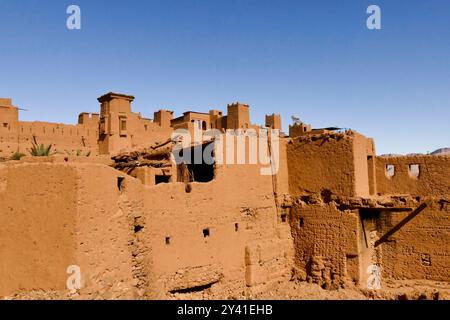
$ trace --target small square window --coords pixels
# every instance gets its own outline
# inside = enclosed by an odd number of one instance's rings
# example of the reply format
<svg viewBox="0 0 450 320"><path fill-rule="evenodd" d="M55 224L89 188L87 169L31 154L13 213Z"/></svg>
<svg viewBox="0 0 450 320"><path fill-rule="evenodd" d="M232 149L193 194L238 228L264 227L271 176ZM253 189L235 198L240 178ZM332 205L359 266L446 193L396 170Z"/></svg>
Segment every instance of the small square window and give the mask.
<svg viewBox="0 0 450 320"><path fill-rule="evenodd" d="M203 234L204 238L206 238L210 236L210 232L209 228L205 228L204 230L203 228Z"/></svg>

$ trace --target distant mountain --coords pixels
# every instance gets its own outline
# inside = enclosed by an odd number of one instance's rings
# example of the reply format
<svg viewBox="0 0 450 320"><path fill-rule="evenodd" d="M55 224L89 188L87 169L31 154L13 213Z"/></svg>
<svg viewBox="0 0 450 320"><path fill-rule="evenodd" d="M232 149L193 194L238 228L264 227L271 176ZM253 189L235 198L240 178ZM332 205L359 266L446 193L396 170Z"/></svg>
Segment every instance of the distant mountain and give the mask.
<svg viewBox="0 0 450 320"><path fill-rule="evenodd" d="M450 155L450 148L441 148L431 153L431 155Z"/></svg>
<svg viewBox="0 0 450 320"><path fill-rule="evenodd" d="M421 156L425 154L422 153L409 153L411 154L407 154L407 156Z"/></svg>
<svg viewBox="0 0 450 320"><path fill-rule="evenodd" d="M441 148L431 153L428 154L430 155L450 155L450 148ZM393 157L400 157L406 156L404 155L400 154L382 154L384 155L380 155L380 157L386 157L384 158ZM425 154L419 153L410 153L410 154L405 155L407 156L420 156Z"/></svg>

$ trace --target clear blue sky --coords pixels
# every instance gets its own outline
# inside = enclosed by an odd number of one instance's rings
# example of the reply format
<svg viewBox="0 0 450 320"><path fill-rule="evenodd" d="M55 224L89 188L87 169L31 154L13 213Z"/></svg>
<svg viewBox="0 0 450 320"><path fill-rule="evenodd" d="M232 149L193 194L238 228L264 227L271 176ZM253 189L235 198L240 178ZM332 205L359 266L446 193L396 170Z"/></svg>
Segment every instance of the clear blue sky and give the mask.
<svg viewBox="0 0 450 320"><path fill-rule="evenodd" d="M21 114L21 119L74 123L80 111L99 112L97 97L110 90L135 95L134 110L150 118L159 107L172 108L177 115L188 109L204 111L214 108L225 109L226 104L237 100L251 105L251 115L253 123L263 123L265 114L276 112L282 114L285 129L290 122L290 115L296 115L314 127L339 126L357 130L376 139L378 153L403 153L432 151L440 147L450 147L450 0L413 1L409 0L344 0L276 1L250 0L114 1L92 0L0 0L0 96L13 98L15 104L30 110ZM66 7L71 4L80 5L82 13L82 30L70 32L66 27ZM371 31L366 28L366 10L369 4L378 4L382 11L382 31Z"/></svg>

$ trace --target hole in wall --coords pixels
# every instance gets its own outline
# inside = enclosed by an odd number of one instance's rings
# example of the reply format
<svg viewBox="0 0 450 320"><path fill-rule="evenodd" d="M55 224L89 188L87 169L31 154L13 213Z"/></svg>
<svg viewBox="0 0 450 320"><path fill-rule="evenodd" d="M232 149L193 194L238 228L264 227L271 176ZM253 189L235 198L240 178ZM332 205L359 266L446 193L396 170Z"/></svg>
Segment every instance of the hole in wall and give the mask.
<svg viewBox="0 0 450 320"><path fill-rule="evenodd" d="M204 230L203 228L203 234L204 238L206 238L210 236L210 232L209 228L205 228Z"/></svg>
<svg viewBox="0 0 450 320"><path fill-rule="evenodd" d="M211 288L213 284L218 283L216 282L209 284L187 288L180 289L169 291L169 293L174 294L176 293L181 294L185 294L199 292L204 291Z"/></svg>
<svg viewBox="0 0 450 320"><path fill-rule="evenodd" d="M155 175L155 184L168 183L170 182L171 176L161 175Z"/></svg>
<svg viewBox="0 0 450 320"><path fill-rule="evenodd" d="M304 218L300 218L299 221L299 225L300 227L304 227Z"/></svg>
<svg viewBox="0 0 450 320"><path fill-rule="evenodd" d="M280 215L281 221L281 222L285 223L287 220L287 215L285 212Z"/></svg>
<svg viewBox="0 0 450 320"><path fill-rule="evenodd" d="M239 228L239 224L237 223L235 223L234 227L235 225L235 232L238 232Z"/></svg>
<svg viewBox="0 0 450 320"><path fill-rule="evenodd" d="M325 189L321 191L321 195L324 202L328 204L329 203L332 201L332 197L333 193L328 189Z"/></svg>
<svg viewBox="0 0 450 320"><path fill-rule="evenodd" d="M421 264L424 266L431 266L431 258L429 254L421 254L420 259L421 257Z"/></svg>
<svg viewBox="0 0 450 320"><path fill-rule="evenodd" d="M166 237L165 239L165 243L166 245L170 245L171 239L170 237Z"/></svg>
<svg viewBox="0 0 450 320"><path fill-rule="evenodd" d="M118 177L117 180L117 186L119 191L123 191L125 186L125 178L123 177Z"/></svg>
<svg viewBox="0 0 450 320"><path fill-rule="evenodd" d="M134 233L138 233L139 232L143 229L144 229L144 227L140 225L135 225L134 228Z"/></svg>

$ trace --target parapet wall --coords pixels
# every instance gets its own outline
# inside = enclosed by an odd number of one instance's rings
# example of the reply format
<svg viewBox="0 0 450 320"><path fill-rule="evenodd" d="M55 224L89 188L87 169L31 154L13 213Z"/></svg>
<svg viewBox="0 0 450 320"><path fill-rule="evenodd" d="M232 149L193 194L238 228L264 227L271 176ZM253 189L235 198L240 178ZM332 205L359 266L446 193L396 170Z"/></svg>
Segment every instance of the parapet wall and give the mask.
<svg viewBox="0 0 450 320"><path fill-rule="evenodd" d="M376 169L377 191L380 195L389 194L408 194L420 196L429 196L434 195L439 196L450 195L450 156L432 156L424 155L422 156L381 157L376 157ZM388 171L391 172L392 177L388 175ZM419 175L413 176L414 172Z"/></svg>
<svg viewBox="0 0 450 320"><path fill-rule="evenodd" d="M53 123L39 122L18 122L16 126L10 129L4 128L0 128L0 155L9 156L16 152L27 154L32 145L33 137L36 137L37 143L46 145L53 144L52 150L61 153L75 153L78 149L85 153L89 151L93 154L98 154L98 124L80 125L70 125Z"/></svg>

